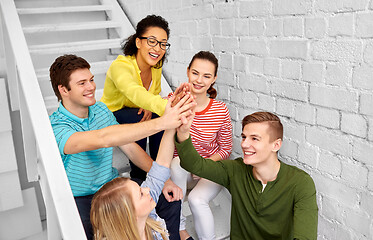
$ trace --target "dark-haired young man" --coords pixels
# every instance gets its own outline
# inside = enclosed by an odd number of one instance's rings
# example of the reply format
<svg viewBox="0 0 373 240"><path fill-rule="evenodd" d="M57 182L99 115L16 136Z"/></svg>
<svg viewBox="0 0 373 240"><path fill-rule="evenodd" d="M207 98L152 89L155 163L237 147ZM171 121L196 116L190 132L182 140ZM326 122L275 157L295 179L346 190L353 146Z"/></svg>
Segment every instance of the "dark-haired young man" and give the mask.
<svg viewBox="0 0 373 240"><path fill-rule="evenodd" d="M268 112L257 112L245 117L242 122L242 140L241 145L244 157L234 160L214 161L202 158L193 147L190 137L189 130L192 121L186 122L177 130L176 146L181 162L181 166L192 173L220 184L226 187L232 195L231 230L230 234L231 240L240 240L245 239L250 240L317 239L317 231L318 209L316 201L316 192L313 180L307 173L294 166L288 165L280 161L277 156L277 152L281 148L283 135L283 127L278 116Z"/></svg>
<svg viewBox="0 0 373 240"><path fill-rule="evenodd" d="M50 76L53 89L57 97L61 101L59 109L49 116L67 175L88 239L92 239L92 230L89 217L93 194L103 185L107 182L118 176L117 170L112 167L112 147L119 146L133 162L145 171L150 171L153 161L134 141L164 130L178 127L181 123L182 114L186 115L191 114L189 109L194 106L193 98L188 94L173 107L171 107L171 100L167 105L163 116L156 119L134 124L125 124L119 125L112 113L104 104L95 100L95 93L96 87L89 63L82 58L74 55L65 55L57 58L50 68ZM170 181L164 188L164 193L172 192L174 196L168 195L160 198L157 210L158 215L165 219L170 235L170 239L179 239L179 229L180 201L167 203L164 197L171 201L180 199L178 188ZM181 86L178 90L182 91L185 86Z"/></svg>

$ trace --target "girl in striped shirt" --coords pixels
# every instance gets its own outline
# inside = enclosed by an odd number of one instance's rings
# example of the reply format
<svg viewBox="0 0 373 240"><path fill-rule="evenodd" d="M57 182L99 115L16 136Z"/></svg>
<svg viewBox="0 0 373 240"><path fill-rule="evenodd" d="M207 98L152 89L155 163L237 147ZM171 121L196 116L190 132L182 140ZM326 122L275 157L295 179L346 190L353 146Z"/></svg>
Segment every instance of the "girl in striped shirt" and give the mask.
<svg viewBox="0 0 373 240"><path fill-rule="evenodd" d="M211 52L205 51L199 51L192 59L187 69L187 73L191 87L191 93L196 96L195 116L190 131L193 144L196 149L201 156L217 161L227 159L231 153L232 149L232 126L228 109L223 102L215 100L217 93L213 86L217 78L218 60ZM194 176L180 167L180 161L176 153L171 165L171 180L183 190L183 195L185 196L187 185L194 185L188 196L188 201L193 217L196 231L199 239L215 239L215 232L213 215L209 206L209 201L213 199L221 191L222 186L208 180ZM185 229L185 218L181 212L180 233L181 240L190 238Z"/></svg>

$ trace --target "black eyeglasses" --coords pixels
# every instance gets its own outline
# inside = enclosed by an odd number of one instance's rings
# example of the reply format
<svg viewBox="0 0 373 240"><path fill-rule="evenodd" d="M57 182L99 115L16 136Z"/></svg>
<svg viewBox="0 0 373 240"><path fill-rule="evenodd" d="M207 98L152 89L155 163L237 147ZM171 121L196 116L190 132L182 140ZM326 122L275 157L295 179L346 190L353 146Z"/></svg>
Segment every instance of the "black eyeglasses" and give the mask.
<svg viewBox="0 0 373 240"><path fill-rule="evenodd" d="M159 44L161 49L166 50L168 50L171 45L170 43L166 42L161 42L157 40L153 37L137 37L140 39L147 39L147 44L152 47L158 46L156 45Z"/></svg>

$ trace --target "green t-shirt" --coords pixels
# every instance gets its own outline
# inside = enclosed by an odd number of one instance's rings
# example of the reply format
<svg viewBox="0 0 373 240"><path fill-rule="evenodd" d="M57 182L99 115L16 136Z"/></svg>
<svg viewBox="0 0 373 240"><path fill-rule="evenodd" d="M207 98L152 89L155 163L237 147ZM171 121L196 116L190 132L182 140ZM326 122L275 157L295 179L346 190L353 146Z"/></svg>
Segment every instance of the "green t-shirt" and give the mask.
<svg viewBox="0 0 373 240"><path fill-rule="evenodd" d="M316 199L316 192L314 183L311 177L305 172L294 166L288 165L282 162L276 180L268 182L263 192L261 182L254 177L252 171L252 166L244 164L241 158L230 160L215 161L202 158L194 148L190 138L182 143L175 142L180 159L182 167L188 171L199 176L210 180L222 185L228 189L232 196L231 229L230 236L232 240L268 240L277 239L282 240L289 239L317 239L317 232L318 210Z"/></svg>

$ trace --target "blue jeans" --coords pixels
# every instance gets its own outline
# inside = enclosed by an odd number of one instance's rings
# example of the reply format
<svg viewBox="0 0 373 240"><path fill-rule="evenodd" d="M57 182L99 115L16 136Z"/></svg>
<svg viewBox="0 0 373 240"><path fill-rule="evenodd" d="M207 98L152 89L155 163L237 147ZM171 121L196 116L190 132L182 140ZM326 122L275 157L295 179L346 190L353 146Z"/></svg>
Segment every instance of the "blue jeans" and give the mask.
<svg viewBox="0 0 373 240"><path fill-rule="evenodd" d="M139 115L137 114L139 109L137 108L131 108L125 107L113 113L118 123L121 124L136 123L140 121L143 116L143 112ZM156 159L160 143L163 135L163 131L150 136L149 137L149 150L151 158L154 160ZM130 174L131 178L141 179L143 182L146 178L146 172L139 168L130 160L131 172ZM136 142L140 147L146 151L147 137ZM156 113L152 113L152 119L160 117Z"/></svg>

